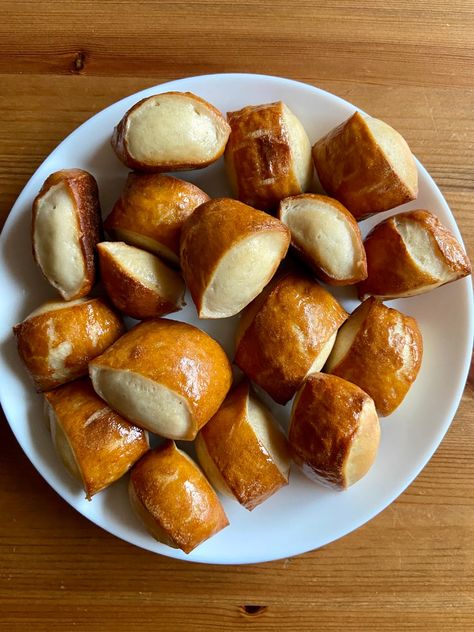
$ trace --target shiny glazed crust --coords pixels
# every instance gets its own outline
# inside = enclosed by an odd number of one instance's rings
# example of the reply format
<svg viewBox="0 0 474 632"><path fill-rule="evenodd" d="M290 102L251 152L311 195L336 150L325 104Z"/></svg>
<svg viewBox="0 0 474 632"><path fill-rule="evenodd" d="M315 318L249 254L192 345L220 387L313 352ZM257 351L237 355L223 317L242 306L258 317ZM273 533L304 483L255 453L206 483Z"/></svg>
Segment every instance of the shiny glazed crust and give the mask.
<svg viewBox="0 0 474 632"><path fill-rule="evenodd" d="M89 361L104 352L123 333L123 322L101 298L95 298L76 304L65 304L64 308L45 312L36 316L28 317L12 329L17 338L18 352L33 380L38 391L46 391L87 374Z"/></svg>
<svg viewBox="0 0 474 632"><path fill-rule="evenodd" d="M211 337L199 329L186 323L164 319L155 319L138 324L125 334L103 354L91 363L92 367L116 369L134 372L160 384L184 398L189 406L193 427L185 439L192 440L200 429L215 413L224 399L232 383L232 375L230 363L221 346Z"/></svg>
<svg viewBox="0 0 474 632"><path fill-rule="evenodd" d="M128 167L135 170L152 172L179 171L203 168L214 162L221 157L225 150L226 142L223 142L218 152L211 158L204 161L197 162L193 161L185 162L165 161L151 164L142 162L137 160L132 157L129 151L127 141L127 136L129 124L129 117L131 113L139 108L147 101L161 96L191 99L197 103L206 107L212 114L215 118L215 123L227 132L227 138L230 133L230 128L222 114L217 108L203 99L189 92L177 92L173 91L152 96L141 100L129 109L115 128L112 136L111 143L114 150L119 159Z"/></svg>
<svg viewBox="0 0 474 632"><path fill-rule="evenodd" d="M279 207L278 217L286 226L284 208L293 202L303 198L309 200L314 200L314 203L323 202L332 206L337 214L350 226L351 231L355 238L357 246L355 255L354 268L356 272L352 276L344 278L337 278L317 262L311 254L308 244L292 235L292 240L291 244L299 256L314 272L322 281L328 284L336 286L343 285L350 285L359 282L367 276L367 262L361 234L359 227L354 217L341 203L334 199L323 195L313 194L308 193L297 196L292 196L282 200Z"/></svg>
<svg viewBox="0 0 474 632"><path fill-rule="evenodd" d="M378 412L382 417L392 413L401 403L418 374L421 365L423 350L422 336L415 319L385 305L371 296L359 306L358 310L364 308L367 312L347 353L337 365L333 367L330 372L357 385L373 398ZM352 317L356 314L357 310L350 316Z"/></svg>
<svg viewBox="0 0 474 632"><path fill-rule="evenodd" d="M454 236L439 220L434 214L424 210L415 210L409 212L397 214L376 225L367 236L364 244L367 255L368 271L368 278L359 284L358 289L360 298L373 295L383 298L390 298L408 296L414 293L422 293L424 287L428 291L435 285L441 285L440 280L421 268L410 254L402 237L397 229L397 223L408 219L419 223L430 235L435 244L436 256L449 269L453 276L449 282L462 278L471 273L471 263Z"/></svg>
<svg viewBox="0 0 474 632"><path fill-rule="evenodd" d="M283 236L284 248L281 253L281 260L286 255L290 242L290 233L286 226L277 219L265 213L230 198L218 198L205 203L196 209L183 226L181 242L181 265L184 277L191 294L199 315L201 314L203 296L210 283L216 269L221 260L235 244L249 236L265 232L279 233ZM278 263L273 270L269 270L268 281L272 277L276 270Z"/></svg>
<svg viewBox="0 0 474 632"><path fill-rule="evenodd" d="M290 271L284 273L251 304L243 312L237 333L235 362L250 379L260 386L278 403L284 404L291 399L305 378L313 362L325 344L347 318L347 314L332 295L304 273Z"/></svg>
<svg viewBox="0 0 474 632"><path fill-rule="evenodd" d="M100 265L101 277L108 296L115 307L130 317L140 320L159 317L180 310L184 304L183 298L185 290L184 283L176 272L177 281L181 286L181 297L175 302L144 284L138 277L134 276L120 264L120 260L115 257L100 242L97 246Z"/></svg>
<svg viewBox="0 0 474 632"><path fill-rule="evenodd" d="M289 436L290 449L294 460L306 475L311 479L341 490L362 477L373 463L379 445L380 429L371 398L357 386L347 381L331 375L319 373L309 377L299 391L293 407ZM353 480L348 480L346 472L348 459L363 417L363 415L372 415L370 431L366 435L362 458L358 459L357 471L353 473Z"/></svg>
<svg viewBox="0 0 474 632"><path fill-rule="evenodd" d="M226 147L225 156L227 172L234 191L239 200L256 208L267 211L275 209L282 198L304 192L296 174L289 136L283 118L284 103L280 102L246 107L238 111L227 113L227 118L232 130Z"/></svg>
<svg viewBox="0 0 474 632"><path fill-rule="evenodd" d="M35 226L39 200L54 186L61 183L65 184L69 193L75 202L75 209L79 232L78 237L83 257L85 268L85 275L81 288L73 295L68 295L59 287L53 285L65 300L72 300L86 296L94 285L96 275L94 251L95 246L101 239L101 213L97 183L94 177L86 171L79 169L66 169L55 172L47 178L33 203L32 212L32 246L34 258L46 279L51 282L41 267L37 258L35 239Z"/></svg>
<svg viewBox="0 0 474 632"><path fill-rule="evenodd" d="M200 432L200 437L204 441L208 454L228 488L239 502L249 510L253 509L277 491L283 486L288 484L288 480L283 475L256 434L249 421L247 408L250 391L248 382L244 381L232 390L218 411Z"/></svg>
<svg viewBox="0 0 474 632"><path fill-rule="evenodd" d="M145 237L163 246L170 252L167 257L164 252L151 249L155 254L161 254L175 263L179 262L179 250L181 231L183 224L196 207L210 199L208 195L196 186L183 180L162 174L151 174L129 173L123 193L104 222L104 228L110 235L117 237L116 230L125 230ZM128 241L122 234L120 238L130 244L145 248L145 246L134 241Z"/></svg>
<svg viewBox="0 0 474 632"><path fill-rule="evenodd" d="M218 497L200 470L190 458L178 449L173 441L168 442L145 455L132 469L129 487L131 504L142 520L146 520L145 526L157 540L175 548L181 548L186 554L229 524Z"/></svg>
<svg viewBox="0 0 474 632"><path fill-rule="evenodd" d="M359 221L373 214L393 208L416 198L418 190L413 190L402 181L383 152L360 113L356 111L351 117L315 143L313 147L313 160L322 186L329 195L338 199L354 216ZM413 158L407 147L405 161L412 169L417 170Z"/></svg>
<svg viewBox="0 0 474 632"><path fill-rule="evenodd" d="M54 412L55 420L66 436L82 478L87 500L117 480L128 471L131 467L149 448L146 432L135 426L113 411L96 394L89 379L80 379L45 394L45 398Z"/></svg>

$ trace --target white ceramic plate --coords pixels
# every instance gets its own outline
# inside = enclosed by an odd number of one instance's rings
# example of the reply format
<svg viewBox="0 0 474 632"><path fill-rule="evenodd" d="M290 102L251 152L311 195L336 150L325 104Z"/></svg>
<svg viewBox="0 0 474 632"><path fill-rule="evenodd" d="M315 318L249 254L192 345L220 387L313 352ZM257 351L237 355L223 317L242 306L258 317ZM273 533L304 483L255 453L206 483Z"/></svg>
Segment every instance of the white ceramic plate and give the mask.
<svg viewBox="0 0 474 632"><path fill-rule="evenodd" d="M13 208L1 236L0 273L2 296L0 311L0 396L5 413L21 446L38 471L65 500L85 516L109 532L140 547L172 557L207 563L252 563L287 557L320 547L356 529L386 507L411 483L433 454L448 428L459 403L468 370L473 330L471 279L464 279L422 296L390 302L394 306L417 318L424 338L424 359L419 377L396 413L382 420L382 440L376 463L365 478L342 494L323 488L306 479L293 467L289 485L251 513L229 499L222 500L231 525L188 555L158 543L151 538L130 510L123 479L88 503L78 484L70 478L57 459L42 421L42 397L36 394L17 355L11 328L44 300L55 296L33 262L30 239L30 212L32 201L48 174L61 168L80 167L92 172L98 180L104 216L108 213L121 190L128 172L116 158L110 146L111 131L126 110L141 98L167 90L191 91L211 102L224 112L248 105L283 100L303 122L312 142L353 113L355 106L317 88L281 78L255 75L228 74L195 77L176 81L148 89L120 101L88 120L57 147L31 178ZM455 221L442 195L425 169L419 164L419 200L403 206L402 210L420 208L431 209L460 237ZM198 321L191 299L187 296L188 307L174 317L199 326L220 341L231 355L236 318L213 321ZM229 194L221 160L207 169L178 175L196 183L213 196ZM343 289L336 292L349 312L357 305L354 290ZM284 426L288 420L288 409L272 404L272 410ZM392 211L362 223L364 233Z"/></svg>

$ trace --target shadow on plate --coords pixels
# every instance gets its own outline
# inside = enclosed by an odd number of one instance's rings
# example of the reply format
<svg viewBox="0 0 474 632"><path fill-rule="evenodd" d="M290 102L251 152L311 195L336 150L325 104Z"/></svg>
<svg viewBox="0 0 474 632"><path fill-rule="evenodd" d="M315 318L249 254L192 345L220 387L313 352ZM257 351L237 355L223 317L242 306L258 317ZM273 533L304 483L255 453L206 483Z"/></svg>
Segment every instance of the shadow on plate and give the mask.
<svg viewBox="0 0 474 632"><path fill-rule="evenodd" d="M129 501L128 494L129 472L119 480L114 483L105 490L99 493L100 499L101 505L100 509L114 527L123 530L138 532L142 531L144 536L148 533L132 509ZM99 498L92 498L92 503Z"/></svg>

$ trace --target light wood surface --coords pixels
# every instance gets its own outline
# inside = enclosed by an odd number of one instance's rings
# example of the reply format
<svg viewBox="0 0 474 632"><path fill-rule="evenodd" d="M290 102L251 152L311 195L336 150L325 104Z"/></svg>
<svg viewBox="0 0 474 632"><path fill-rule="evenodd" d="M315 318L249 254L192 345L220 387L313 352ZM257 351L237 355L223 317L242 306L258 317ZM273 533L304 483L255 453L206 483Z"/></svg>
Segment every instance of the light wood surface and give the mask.
<svg viewBox="0 0 474 632"><path fill-rule="evenodd" d="M473 8L470 0L439 1L297 1L169 2L129 1L78 2L17 0L0 2L0 217L3 223L17 195L37 167L62 138L102 107L140 89L182 76L227 71L259 72L297 78L337 94L398 128L439 185L458 222L472 260L474 253L474 119ZM257 630L386 631L413 630L464 632L474 629L474 377L473 370L460 407L445 440L420 476L397 501L363 528L319 550L298 557L254 566L225 567L188 564L148 553L112 537L80 516L50 489L23 454L5 421L0 421L0 631L133 630Z"/></svg>

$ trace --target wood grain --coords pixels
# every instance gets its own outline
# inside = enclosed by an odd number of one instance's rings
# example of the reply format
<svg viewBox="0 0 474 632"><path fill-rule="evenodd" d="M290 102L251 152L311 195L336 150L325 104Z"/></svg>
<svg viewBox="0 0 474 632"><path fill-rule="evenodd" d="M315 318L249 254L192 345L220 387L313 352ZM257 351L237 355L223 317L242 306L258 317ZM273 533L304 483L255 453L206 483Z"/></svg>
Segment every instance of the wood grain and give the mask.
<svg viewBox="0 0 474 632"><path fill-rule="evenodd" d="M137 90L181 76L213 72L260 72L300 79L340 95L399 129L440 187L456 217L470 255L474 259L474 124L471 112L474 101L474 13L468 0L417 2L399 0L384 4L374 1L274 2L146 2L116 1L69 3L53 0L37 1L0 2L0 222L4 222L17 195L39 164L65 136L98 110ZM110 536L75 512L50 489L25 457L3 419L0 428L0 631L116 630L243 630L390 631L411 630L466 632L474 628L474 373L472 369L461 406L443 443L419 477L399 499L363 528L317 551L273 563L232 567L189 564L150 554Z"/></svg>
<svg viewBox="0 0 474 632"><path fill-rule="evenodd" d="M101 75L150 76L168 67L177 76L226 71L264 72L304 79L330 80L335 77L348 81L385 82L388 75L393 82L416 85L450 85L472 87L473 80L472 50L466 50L465 44L471 40L474 18L471 3L461 0L450 1L449 12L441 0L414 2L399 0L387 3L364 0L360 2L335 0L317 3L307 0L290 3L286 0L217 2L210 0L159 2L151 0L131 3L127 0L95 2L65 3L60 0L18 0L14 3L3 3L0 20L0 72L79 73Z"/></svg>

